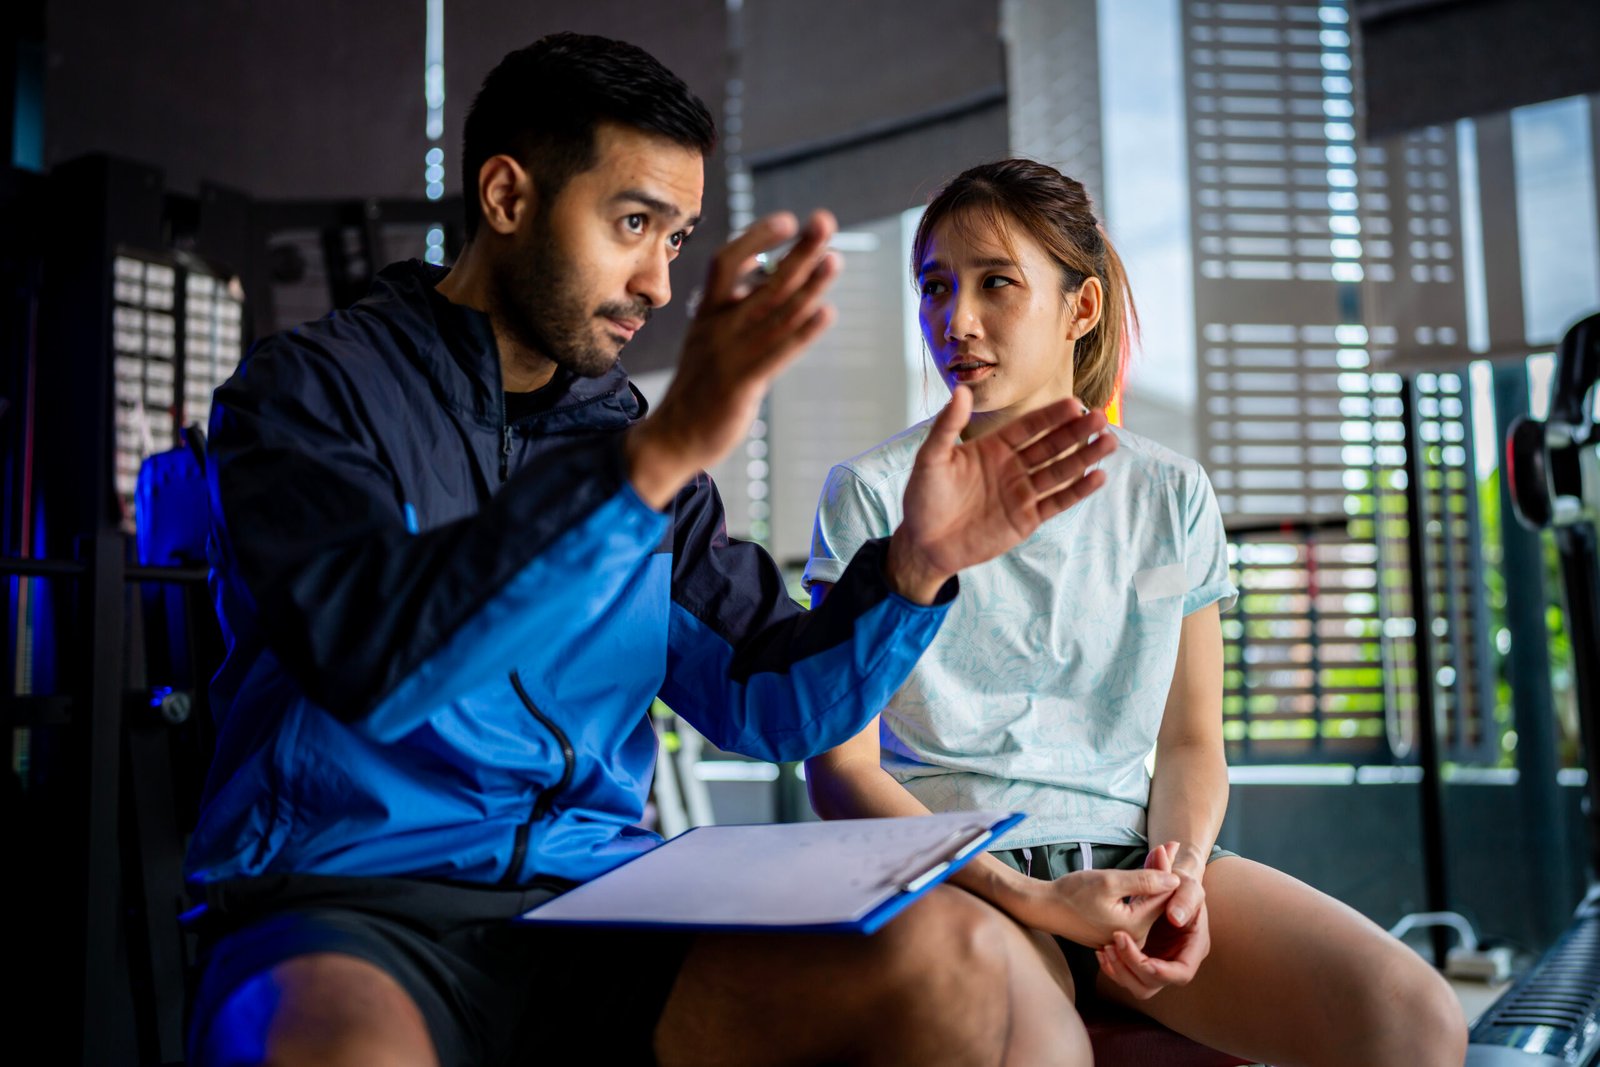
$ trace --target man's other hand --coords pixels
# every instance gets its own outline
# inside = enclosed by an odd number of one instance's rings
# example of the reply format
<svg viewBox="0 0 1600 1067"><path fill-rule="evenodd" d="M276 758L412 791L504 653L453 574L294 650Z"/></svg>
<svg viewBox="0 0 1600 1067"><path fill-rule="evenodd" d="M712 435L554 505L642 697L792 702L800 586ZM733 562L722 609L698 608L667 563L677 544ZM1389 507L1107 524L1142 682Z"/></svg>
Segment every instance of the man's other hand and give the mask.
<svg viewBox="0 0 1600 1067"><path fill-rule="evenodd" d="M1026 539L1043 522L1080 501L1103 485L1105 474L1092 468L1112 453L1117 445L1102 413L1087 411L1076 398L1059 401L1023 416L992 432L963 443L959 437L971 414L971 392L958 385L920 450L905 492L902 523L891 537L887 563L889 581L902 595L920 603L931 603L944 581L964 568L994 558Z"/></svg>
<svg viewBox="0 0 1600 1067"><path fill-rule="evenodd" d="M837 225L830 212L816 211L801 231L793 214L781 213L765 216L722 248L713 259L702 299L686 335L675 378L654 413L630 431L626 443L630 479L643 500L661 509L696 472L715 465L743 441L774 378L831 324L836 314L822 299L842 266L839 257L827 249ZM758 257L797 236L796 242L770 272L756 273Z"/></svg>

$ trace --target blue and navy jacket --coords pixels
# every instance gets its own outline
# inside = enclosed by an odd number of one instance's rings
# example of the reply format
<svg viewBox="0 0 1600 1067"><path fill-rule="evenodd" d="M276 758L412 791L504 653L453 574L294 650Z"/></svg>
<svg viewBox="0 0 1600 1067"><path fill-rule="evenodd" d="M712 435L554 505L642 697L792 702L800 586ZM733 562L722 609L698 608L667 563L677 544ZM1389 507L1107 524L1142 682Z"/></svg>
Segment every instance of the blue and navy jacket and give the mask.
<svg viewBox="0 0 1600 1067"><path fill-rule="evenodd" d="M817 612L803 612L787 595L779 569L760 547L728 538L716 488L701 474L661 513L644 504L626 478L620 435L645 409L620 367L601 379L557 378L553 402L507 426L495 340L487 316L448 302L433 290L443 272L414 262L385 269L368 297L349 309L261 342L216 395L209 446L212 586L229 651L212 687L219 742L187 868L192 885L284 872L439 879L514 886L542 879L586 881L658 842L640 823L656 756L648 709L656 695L721 748L769 760L799 760L851 737L886 703L935 633L955 589L952 581L932 608L902 600L885 585L882 544L863 550Z"/></svg>

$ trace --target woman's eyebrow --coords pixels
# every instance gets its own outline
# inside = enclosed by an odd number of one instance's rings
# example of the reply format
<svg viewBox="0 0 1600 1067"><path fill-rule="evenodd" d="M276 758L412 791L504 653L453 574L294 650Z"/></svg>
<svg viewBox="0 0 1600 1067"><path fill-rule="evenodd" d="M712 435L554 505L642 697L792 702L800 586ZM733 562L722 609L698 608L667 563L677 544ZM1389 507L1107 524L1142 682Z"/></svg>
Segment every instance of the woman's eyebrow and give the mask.
<svg viewBox="0 0 1600 1067"><path fill-rule="evenodd" d="M989 257L969 262L968 267L975 269L1019 269L1017 264L1011 259L1004 257ZM919 268L919 276L935 271L948 269L942 260L935 258L930 258L921 264Z"/></svg>

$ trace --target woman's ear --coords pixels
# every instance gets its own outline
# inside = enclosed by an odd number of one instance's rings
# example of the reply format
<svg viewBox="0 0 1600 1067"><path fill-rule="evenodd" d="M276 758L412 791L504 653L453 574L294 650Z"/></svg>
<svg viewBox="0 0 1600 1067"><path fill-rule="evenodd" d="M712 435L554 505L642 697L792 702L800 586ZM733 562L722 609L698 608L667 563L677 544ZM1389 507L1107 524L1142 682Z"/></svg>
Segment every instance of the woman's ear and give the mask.
<svg viewBox="0 0 1600 1067"><path fill-rule="evenodd" d="M1070 297L1067 339L1075 341L1094 329L1100 319L1103 309L1104 293L1102 284L1097 277L1089 276Z"/></svg>

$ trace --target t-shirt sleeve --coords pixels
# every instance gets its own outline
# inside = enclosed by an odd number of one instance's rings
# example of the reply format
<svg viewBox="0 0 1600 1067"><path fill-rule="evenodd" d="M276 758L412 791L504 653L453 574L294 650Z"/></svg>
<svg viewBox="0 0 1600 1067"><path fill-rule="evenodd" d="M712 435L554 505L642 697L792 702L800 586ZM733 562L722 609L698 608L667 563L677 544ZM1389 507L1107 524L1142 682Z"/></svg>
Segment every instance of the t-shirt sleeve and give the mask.
<svg viewBox="0 0 1600 1067"><path fill-rule="evenodd" d="M1185 507L1185 564L1188 591L1185 595L1182 610L1185 616L1218 601L1220 611L1230 610L1237 601L1238 591L1229 574L1227 539L1219 508L1208 476L1197 466L1195 479L1191 485Z"/></svg>
<svg viewBox="0 0 1600 1067"><path fill-rule="evenodd" d="M836 583L860 547L869 540L889 536L892 532L886 511L877 495L863 483L857 474L846 466L837 465L830 470L819 498L809 559L803 577L803 584L808 590L814 582Z"/></svg>

